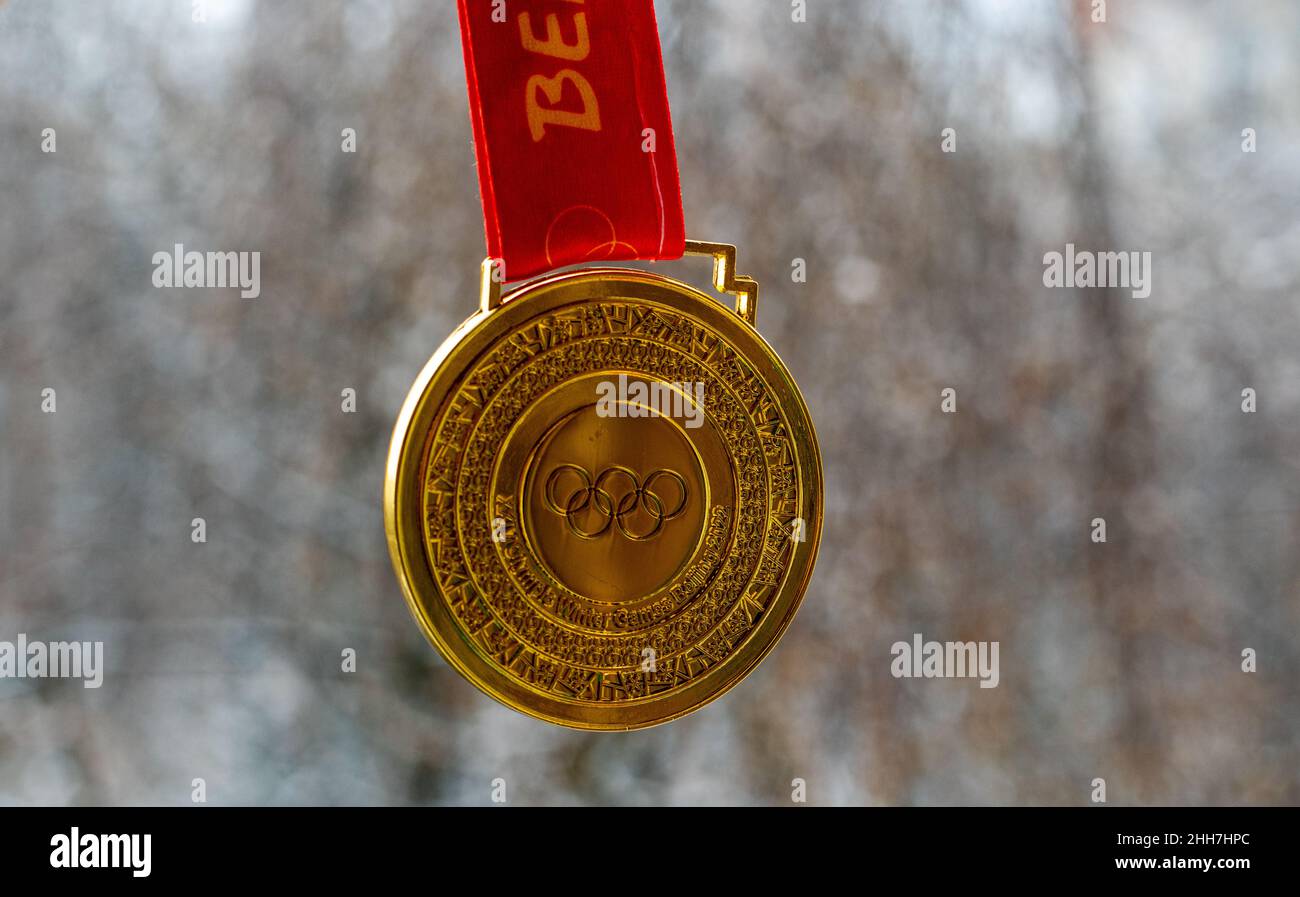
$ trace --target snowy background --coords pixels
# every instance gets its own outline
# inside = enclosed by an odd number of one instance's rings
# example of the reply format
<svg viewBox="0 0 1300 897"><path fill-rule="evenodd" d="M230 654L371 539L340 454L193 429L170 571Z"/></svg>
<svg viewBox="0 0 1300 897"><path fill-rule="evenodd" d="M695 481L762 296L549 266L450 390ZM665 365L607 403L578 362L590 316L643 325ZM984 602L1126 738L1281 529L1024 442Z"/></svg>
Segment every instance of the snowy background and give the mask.
<svg viewBox="0 0 1300 897"><path fill-rule="evenodd" d="M808 0L808 22L794 24L787 0L658 0L690 236L739 244L741 268L764 284L759 324L806 392L826 460L827 534L804 607L775 653L725 698L670 726L633 734L582 734L538 723L484 698L445 665L409 618L387 556L379 497L395 411L426 358L473 308L484 243L453 0L208 0L206 23L192 22L190 0L10 0L0 5L0 639L103 639L108 670L98 691L71 681L0 680L0 803L187 804L198 776L212 804L486 804L498 776L515 804L789 803L793 777L806 779L810 804L1086 804L1100 776L1111 804L1300 803L1300 54L1300 5L1284 0L1111 0L1105 24L1091 22L1091 3L1044 0ZM262 295L152 288L152 253L175 245L261 251ZM891 678L889 645L919 631L927 638L1000 641L1001 685ZM1153 291L1044 289L1042 256L1065 246L1153 252ZM708 273L697 260L660 267L701 283ZM341 129L357 129L358 153L340 153ZM957 390L958 414L940 413L942 389ZM1090 542L1092 518L1107 519L1108 543ZM358 413L339 412L345 387L358 390ZM207 544L190 541L192 518L207 519ZM357 673L340 672L340 651L357 650ZM57 389L57 414L40 412L44 388ZM1258 391L1258 413L1242 413L1242 389ZM41 153L42 129L56 129L57 153ZM957 153L941 153L942 129L956 129ZM1241 672L1244 648L1258 652L1258 673ZM1258 152L1242 152L1242 129L1257 130ZM807 260L807 284L790 280L797 258Z"/></svg>

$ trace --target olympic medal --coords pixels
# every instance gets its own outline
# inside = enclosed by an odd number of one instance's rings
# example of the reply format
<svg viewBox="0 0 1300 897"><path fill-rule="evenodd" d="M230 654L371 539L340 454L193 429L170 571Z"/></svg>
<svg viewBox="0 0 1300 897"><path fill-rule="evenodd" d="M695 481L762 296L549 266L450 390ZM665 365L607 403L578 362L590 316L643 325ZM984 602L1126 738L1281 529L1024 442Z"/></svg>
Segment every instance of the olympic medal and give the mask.
<svg viewBox="0 0 1300 897"><path fill-rule="evenodd" d="M385 518L392 559L412 615L449 664L477 687L512 708L554 723L585 729L626 730L659 724L687 714L735 686L771 650L796 613L812 571L822 528L822 466L810 417L792 377L752 324L757 286L734 275L734 248L692 243L717 259L717 283L742 295L737 311L686 283L633 269L590 269L539 278L499 301L488 283L482 308L451 335L426 366L407 397L392 439L385 486Z"/></svg>

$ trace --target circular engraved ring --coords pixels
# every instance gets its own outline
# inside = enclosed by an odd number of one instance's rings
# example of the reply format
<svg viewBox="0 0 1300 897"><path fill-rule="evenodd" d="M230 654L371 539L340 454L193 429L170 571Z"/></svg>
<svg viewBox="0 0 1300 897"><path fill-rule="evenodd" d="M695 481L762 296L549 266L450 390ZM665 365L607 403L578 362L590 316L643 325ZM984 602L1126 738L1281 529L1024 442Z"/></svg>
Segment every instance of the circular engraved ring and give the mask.
<svg viewBox="0 0 1300 897"><path fill-rule="evenodd" d="M822 464L807 409L788 371L752 325L717 300L681 282L631 269L591 269L540 278L513 292L499 308L474 314L435 354L412 388L395 428L385 481L385 519L390 552L410 610L426 635L453 668L488 695L534 717L576 728L622 730L655 725L687 714L735 686L770 651L793 618L810 578L822 529Z"/></svg>
<svg viewBox="0 0 1300 897"><path fill-rule="evenodd" d="M625 467L614 465L607 467L593 480L585 468L575 464L562 464L555 468L547 479L544 491L544 502L552 512L564 518L571 533L580 538L590 540L604 535L615 524L623 536L633 541L646 541L658 534L665 522L679 516L687 504L688 493L686 479L674 470L658 469L647 476L643 485L635 472ZM654 484L661 478L668 478L677 484L677 500L671 510L654 490ZM640 534L630 531L625 521L628 514L639 509L647 513L654 523L649 530ZM577 476L583 484L572 491L566 500L557 501L555 489L566 473ZM579 514L594 505L599 512L598 517L603 521L596 531L588 532L576 521ZM609 479L625 478L627 486L616 499L606 487Z"/></svg>

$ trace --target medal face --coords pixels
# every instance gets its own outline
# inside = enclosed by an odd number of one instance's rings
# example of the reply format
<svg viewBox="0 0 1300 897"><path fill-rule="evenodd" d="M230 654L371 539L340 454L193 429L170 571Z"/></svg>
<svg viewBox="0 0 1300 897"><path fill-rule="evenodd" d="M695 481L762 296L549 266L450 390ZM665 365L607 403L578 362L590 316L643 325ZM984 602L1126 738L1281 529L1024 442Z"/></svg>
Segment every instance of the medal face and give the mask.
<svg viewBox="0 0 1300 897"><path fill-rule="evenodd" d="M413 616L448 662L476 686L510 707L551 722L584 729L634 729L672 720L719 696L757 666L792 620L811 574L821 530L823 481L815 435L802 398L782 363L749 323L716 299L677 281L635 270L596 269L542 278L512 293L500 307L474 315L439 348L411 390L394 432L385 485L386 527L394 564Z"/></svg>

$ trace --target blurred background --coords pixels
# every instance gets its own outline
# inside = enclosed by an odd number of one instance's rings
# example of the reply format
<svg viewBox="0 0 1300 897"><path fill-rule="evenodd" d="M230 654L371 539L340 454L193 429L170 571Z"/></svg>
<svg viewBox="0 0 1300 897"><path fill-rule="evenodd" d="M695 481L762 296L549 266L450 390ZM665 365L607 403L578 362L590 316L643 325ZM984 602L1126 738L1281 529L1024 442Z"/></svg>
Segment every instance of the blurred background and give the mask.
<svg viewBox="0 0 1300 897"><path fill-rule="evenodd" d="M0 680L0 803L187 804L199 776L212 804L486 804L498 776L515 804L787 804L797 776L814 804L1087 804L1099 776L1111 804L1300 803L1300 318L1294 309L1300 282L1300 6L1287 0L1113 0L1098 24L1090 0L808 1L807 23L794 23L787 0L658 0L690 236L739 244L741 268L765 286L758 324L805 390L825 456L827 519L820 560L801 611L775 653L734 691L690 717L640 734L580 734L534 721L486 699L444 664L410 620L387 556L380 498L390 427L413 378L450 330L473 311L484 240L453 0L209 0L199 23L189 0L9 0L0 6L0 638L105 640L106 682ZM1000 641L1001 684L892 678L890 645L920 631L926 639ZM261 251L262 295L152 288L153 252L186 248ZM1065 246L1153 253L1153 292L1043 288L1043 255ZM658 265L667 274L706 282L704 262ZM958 414L940 413L942 389L957 390ZM1092 518L1107 519L1108 543L1090 541ZM340 413L341 390L357 390L357 414ZM41 413L42 389L57 389L57 414ZM357 153L340 152L342 128L357 130ZM340 672L342 649L357 650L357 673ZM207 544L191 542L192 518L206 519ZM41 153L42 129L56 129L57 153ZM1258 391L1258 413L1241 412L1244 388ZM1258 652L1258 673L1241 672L1243 649ZM1257 131L1258 152L1242 152L1243 128ZM941 152L942 129L955 129L957 152ZM806 260L807 283L791 282L794 259Z"/></svg>

